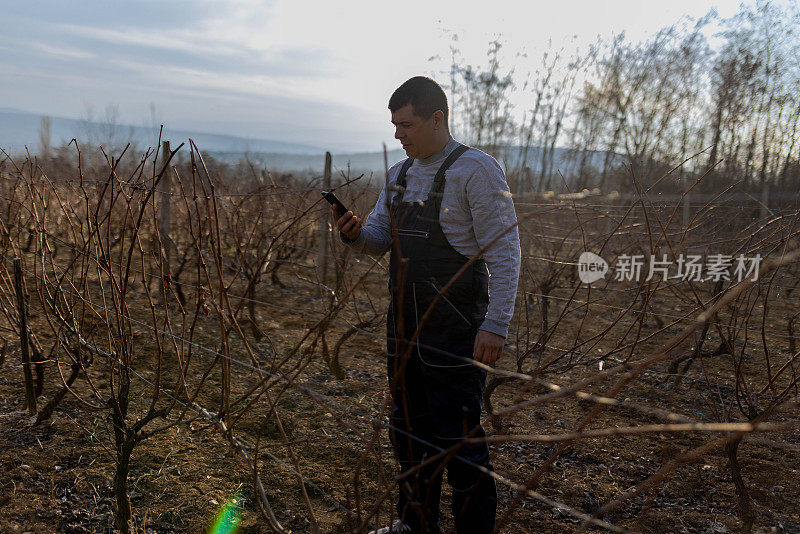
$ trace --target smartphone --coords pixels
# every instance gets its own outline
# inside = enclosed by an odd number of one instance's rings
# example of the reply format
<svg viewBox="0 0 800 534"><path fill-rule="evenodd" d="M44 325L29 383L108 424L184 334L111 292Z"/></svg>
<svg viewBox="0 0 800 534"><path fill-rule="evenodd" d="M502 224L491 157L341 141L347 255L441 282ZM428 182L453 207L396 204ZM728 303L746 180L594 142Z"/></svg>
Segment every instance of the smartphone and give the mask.
<svg viewBox="0 0 800 534"><path fill-rule="evenodd" d="M325 200L337 208L338 213L340 217L344 215L349 210L336 196L333 192L324 190L320 192L325 199Z"/></svg>

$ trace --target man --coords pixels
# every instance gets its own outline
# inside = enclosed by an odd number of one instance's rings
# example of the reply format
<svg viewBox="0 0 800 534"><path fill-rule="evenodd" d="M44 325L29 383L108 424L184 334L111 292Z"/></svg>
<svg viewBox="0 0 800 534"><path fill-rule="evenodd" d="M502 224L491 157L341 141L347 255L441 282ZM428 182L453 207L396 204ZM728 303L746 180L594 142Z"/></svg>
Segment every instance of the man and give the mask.
<svg viewBox="0 0 800 534"><path fill-rule="evenodd" d="M464 437L485 438L479 419L486 372L473 364L473 360L490 366L500 357L512 314L519 272L520 252L515 211L503 172L494 157L457 143L449 134L447 97L439 85L427 77L413 77L400 86L390 98L391 122L408 158L390 168L387 182L365 224L350 211L341 216L332 208L343 242L361 252L379 256L391 250L389 284L392 298L387 317L388 372L393 400L390 436L402 470L397 510L399 520L379 532L439 533L439 504L443 469L453 490L452 512L458 533L490 533L494 527L497 496L486 442L463 444Z"/></svg>

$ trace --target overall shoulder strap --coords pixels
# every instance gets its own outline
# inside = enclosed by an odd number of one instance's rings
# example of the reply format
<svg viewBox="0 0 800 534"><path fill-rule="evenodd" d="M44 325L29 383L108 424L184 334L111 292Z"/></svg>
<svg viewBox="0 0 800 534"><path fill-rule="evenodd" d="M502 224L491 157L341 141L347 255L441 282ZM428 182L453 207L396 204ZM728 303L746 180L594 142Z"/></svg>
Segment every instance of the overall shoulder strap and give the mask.
<svg viewBox="0 0 800 534"><path fill-rule="evenodd" d="M445 183L445 171L465 152L469 149L469 147L460 143L447 157L437 172L429 194L429 199L435 200L438 206L441 203L441 199Z"/></svg>
<svg viewBox="0 0 800 534"><path fill-rule="evenodd" d="M390 202L392 206L396 206L398 202L402 202L407 183L406 179L406 175L414 160L413 158L407 158L402 165L395 183L395 191L391 194L389 202Z"/></svg>
<svg viewBox="0 0 800 534"><path fill-rule="evenodd" d="M403 163L397 178L396 183L397 187L406 188L406 175L408 170L413 163L414 159L412 158L407 158Z"/></svg>

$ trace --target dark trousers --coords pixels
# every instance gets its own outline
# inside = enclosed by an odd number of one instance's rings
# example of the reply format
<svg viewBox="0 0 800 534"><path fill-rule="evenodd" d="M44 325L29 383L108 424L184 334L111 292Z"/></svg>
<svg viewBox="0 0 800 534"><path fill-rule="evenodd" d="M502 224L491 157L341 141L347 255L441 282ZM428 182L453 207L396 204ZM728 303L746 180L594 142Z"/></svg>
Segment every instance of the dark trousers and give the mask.
<svg viewBox="0 0 800 534"><path fill-rule="evenodd" d="M491 469L488 446L485 441L475 444L461 445L453 455L425 463L429 459L460 443L465 437L484 438L486 434L479 425L485 372L473 366L450 367L436 364L436 355L425 358L427 350L412 348L410 357L390 356L388 373L393 395L391 422L398 430L390 429L390 437L402 471L397 511L398 517L416 533L439 533L440 499L443 472L447 470L447 479L453 491L452 509L456 530L459 534L492 532L494 527L497 497L494 479L475 466ZM414 474L403 475L424 463ZM409 434L431 445L426 445L412 438Z"/></svg>

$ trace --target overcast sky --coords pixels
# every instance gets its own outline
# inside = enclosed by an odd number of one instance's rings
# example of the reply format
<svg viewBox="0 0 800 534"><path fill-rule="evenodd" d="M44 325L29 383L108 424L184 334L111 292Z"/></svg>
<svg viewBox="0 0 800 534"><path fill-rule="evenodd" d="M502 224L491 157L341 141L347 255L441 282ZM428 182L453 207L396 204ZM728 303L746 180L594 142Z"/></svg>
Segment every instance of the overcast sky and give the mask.
<svg viewBox="0 0 800 534"><path fill-rule="evenodd" d="M500 37L509 53L526 52L530 61L540 57L550 38L557 48L575 39L580 46L622 30L633 40L641 39L684 16L701 17L714 6L723 18L738 11L739 0L631 0L465 1L407 0L400 2L361 1L151 0L82 0L78 2L0 0L0 107L81 119L91 107L98 116L109 102L118 106L122 123L151 125L151 103L158 121L175 128L376 151L383 140L395 149L386 105L391 92L406 79L417 74L435 75L448 69L453 34L466 63L482 64L489 41ZM520 63L518 73L530 67Z"/></svg>

